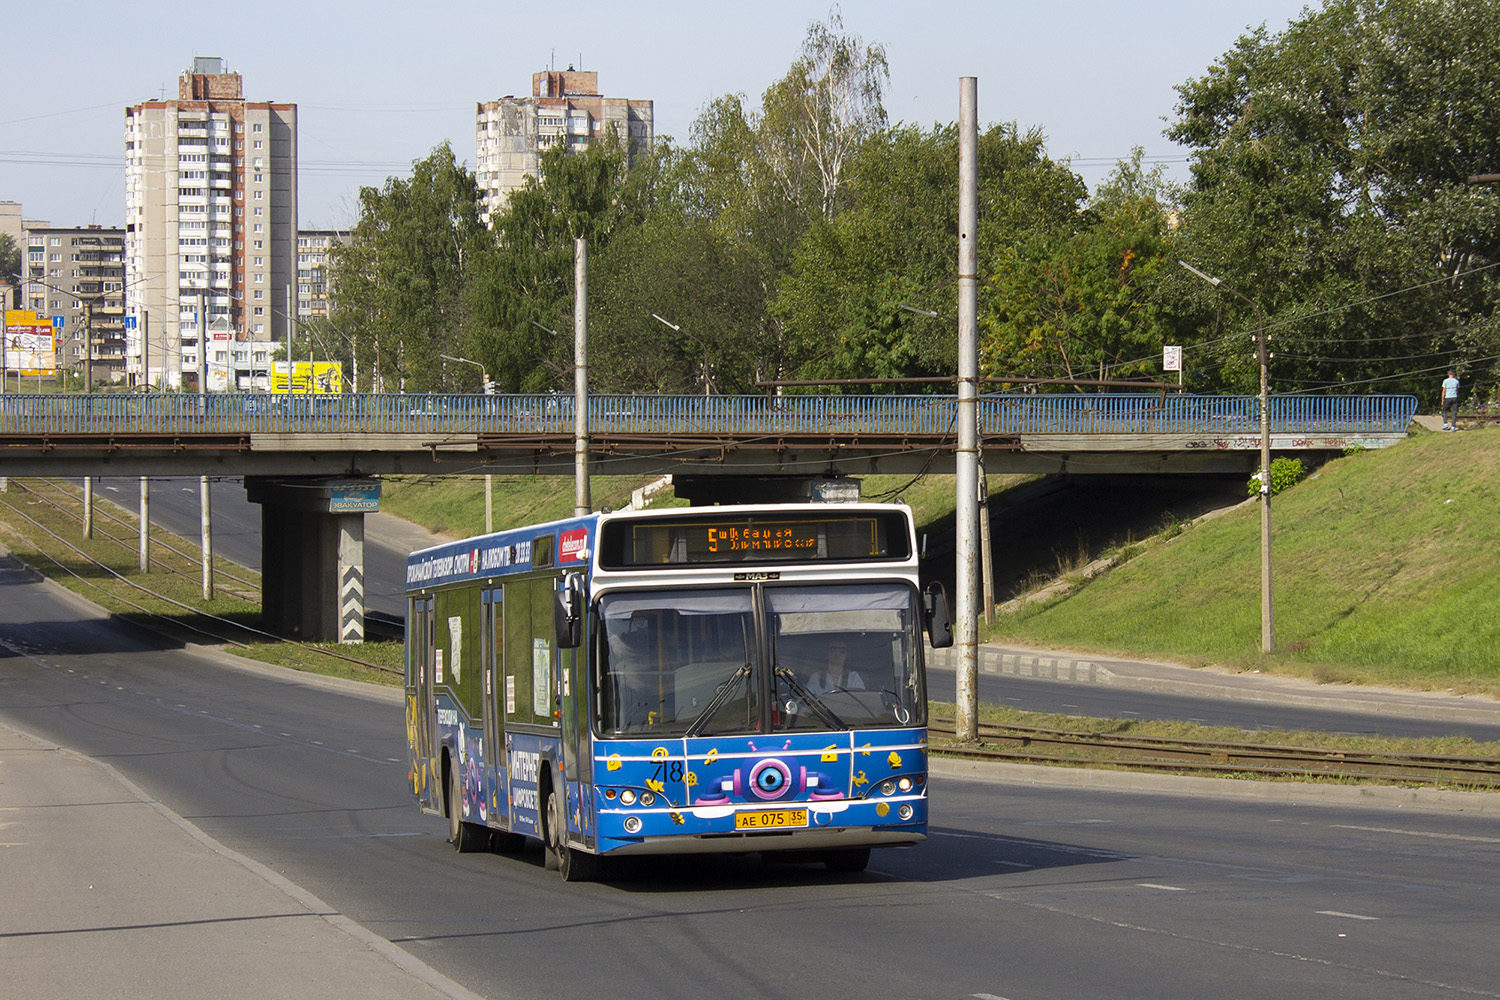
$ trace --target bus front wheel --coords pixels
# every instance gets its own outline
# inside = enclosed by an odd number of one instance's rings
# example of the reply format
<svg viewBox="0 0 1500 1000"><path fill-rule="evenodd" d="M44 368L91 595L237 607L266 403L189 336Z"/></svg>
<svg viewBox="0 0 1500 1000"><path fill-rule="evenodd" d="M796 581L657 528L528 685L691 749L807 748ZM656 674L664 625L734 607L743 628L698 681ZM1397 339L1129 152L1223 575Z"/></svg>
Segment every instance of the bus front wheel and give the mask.
<svg viewBox="0 0 1500 1000"><path fill-rule="evenodd" d="M597 876L599 861L597 856L571 848L566 843L566 816L565 795L554 786L548 791L547 804L548 825L546 847L546 867L557 869L565 881L591 881Z"/></svg>

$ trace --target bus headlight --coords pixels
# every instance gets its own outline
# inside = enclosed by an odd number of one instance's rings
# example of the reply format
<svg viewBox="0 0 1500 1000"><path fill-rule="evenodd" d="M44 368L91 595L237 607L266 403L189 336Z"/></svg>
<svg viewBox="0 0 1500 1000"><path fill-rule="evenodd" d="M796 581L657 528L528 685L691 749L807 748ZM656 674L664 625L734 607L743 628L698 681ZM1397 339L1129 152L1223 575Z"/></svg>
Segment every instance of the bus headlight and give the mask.
<svg viewBox="0 0 1500 1000"><path fill-rule="evenodd" d="M898 780L897 785L902 792L910 792L914 786L911 778L907 776L903 776Z"/></svg>
<svg viewBox="0 0 1500 1000"><path fill-rule="evenodd" d="M904 803L898 807L897 813L899 818L904 821L909 821L913 815L913 807L908 803Z"/></svg>
<svg viewBox="0 0 1500 1000"><path fill-rule="evenodd" d="M640 794L640 802L642 806L648 807L653 805L656 797L652 791L646 791Z"/></svg>
<svg viewBox="0 0 1500 1000"><path fill-rule="evenodd" d="M888 796L894 794L896 790L896 784L891 780L885 780L880 786L880 790L883 794Z"/></svg>
<svg viewBox="0 0 1500 1000"><path fill-rule="evenodd" d="M630 834L635 834L640 832L642 825L641 819L637 816L630 816L625 819L623 826L626 832Z"/></svg>
<svg viewBox="0 0 1500 1000"><path fill-rule="evenodd" d="M620 797L621 802L625 805L633 805L636 800L636 793L630 789L626 789L621 792Z"/></svg>

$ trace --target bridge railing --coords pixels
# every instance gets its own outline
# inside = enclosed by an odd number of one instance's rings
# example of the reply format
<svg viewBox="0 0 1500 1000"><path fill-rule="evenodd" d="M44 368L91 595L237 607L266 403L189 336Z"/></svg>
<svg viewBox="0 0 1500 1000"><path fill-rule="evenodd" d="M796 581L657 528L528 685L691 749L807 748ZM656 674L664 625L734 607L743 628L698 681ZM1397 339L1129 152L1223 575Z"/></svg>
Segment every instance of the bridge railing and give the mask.
<svg viewBox="0 0 1500 1000"><path fill-rule="evenodd" d="M351 394L298 396L212 393L206 394L0 395L0 434L429 434L570 435L573 427L573 398L562 395ZM954 433L957 406L953 397L865 395L714 396L594 395L588 399L591 434L660 436L674 434L737 437L802 435L943 437ZM1184 434L1210 436L1259 434L1259 401L1256 396L1101 394L990 394L979 397L981 431L986 436L1049 434ZM1418 401L1409 395L1272 396L1269 403L1270 429L1277 434L1400 434L1408 428Z"/></svg>

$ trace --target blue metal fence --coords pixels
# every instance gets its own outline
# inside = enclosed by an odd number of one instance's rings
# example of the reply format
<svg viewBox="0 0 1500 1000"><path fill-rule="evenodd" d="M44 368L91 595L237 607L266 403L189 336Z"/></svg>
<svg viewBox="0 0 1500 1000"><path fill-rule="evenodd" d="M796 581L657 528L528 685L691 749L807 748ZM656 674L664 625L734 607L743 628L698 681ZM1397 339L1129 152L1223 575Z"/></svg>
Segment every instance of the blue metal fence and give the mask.
<svg viewBox="0 0 1500 1000"><path fill-rule="evenodd" d="M272 434L276 433L569 435L573 426L573 398L560 395L345 394L303 396L169 393L151 394L0 396L0 434ZM941 437L954 432L956 403L952 397L866 395L732 396L593 395L588 399L591 434L758 436L797 435L881 435ZM1259 399L1253 396L1103 394L981 395L979 402L982 433L987 437L1042 434L1151 434L1242 435L1260 433ZM1416 411L1417 398L1407 395L1272 396L1269 426L1274 433L1329 434L1402 434Z"/></svg>

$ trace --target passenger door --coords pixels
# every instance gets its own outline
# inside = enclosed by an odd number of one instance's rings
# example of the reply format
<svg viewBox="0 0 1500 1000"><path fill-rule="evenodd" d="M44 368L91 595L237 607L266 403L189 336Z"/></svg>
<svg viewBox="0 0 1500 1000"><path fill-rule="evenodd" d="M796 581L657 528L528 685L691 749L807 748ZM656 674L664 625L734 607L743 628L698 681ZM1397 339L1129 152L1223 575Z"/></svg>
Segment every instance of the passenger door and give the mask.
<svg viewBox="0 0 1500 1000"><path fill-rule="evenodd" d="M503 622L504 612L503 591L498 588L482 593L482 627L481 652L482 676L483 754L486 787L489 791L488 814L491 823L506 828L510 827L509 795L505 760L504 710L501 701L503 654Z"/></svg>
<svg viewBox="0 0 1500 1000"><path fill-rule="evenodd" d="M415 677L415 695L408 703L408 723L413 735L413 789L424 812L442 813L443 793L437 767L434 736L436 730L433 669L434 613L434 599L429 595L411 599L409 614L411 633L408 638Z"/></svg>

